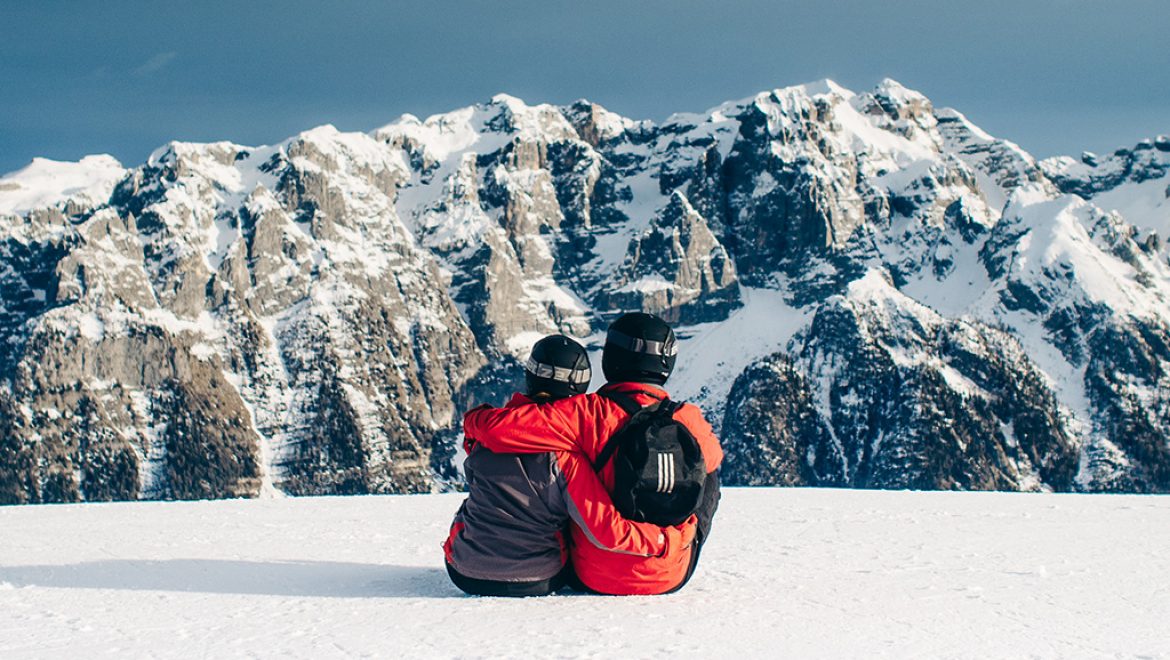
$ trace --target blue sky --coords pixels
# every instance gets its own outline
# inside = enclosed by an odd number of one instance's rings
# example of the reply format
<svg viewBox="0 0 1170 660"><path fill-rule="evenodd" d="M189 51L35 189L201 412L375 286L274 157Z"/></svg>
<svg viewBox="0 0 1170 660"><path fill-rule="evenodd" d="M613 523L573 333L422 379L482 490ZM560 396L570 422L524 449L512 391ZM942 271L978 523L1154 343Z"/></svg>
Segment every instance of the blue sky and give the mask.
<svg viewBox="0 0 1170 660"><path fill-rule="evenodd" d="M930 97L937 105L956 107L994 135L1011 139L1038 156L1112 150L1170 130L1170 2L1159 0L1092 2L1085 0L822 2L763 1L525 2L300 2L76 2L0 0L0 173L18 169L35 156L74 160L88 153L110 153L128 165L139 164L156 147L172 139L267 144L326 122L345 130L371 130L407 111L422 116L461 107L505 91L531 102L567 103L583 96L627 116L660 120L675 111L697 111L763 90L829 77L859 92L890 76Z"/></svg>

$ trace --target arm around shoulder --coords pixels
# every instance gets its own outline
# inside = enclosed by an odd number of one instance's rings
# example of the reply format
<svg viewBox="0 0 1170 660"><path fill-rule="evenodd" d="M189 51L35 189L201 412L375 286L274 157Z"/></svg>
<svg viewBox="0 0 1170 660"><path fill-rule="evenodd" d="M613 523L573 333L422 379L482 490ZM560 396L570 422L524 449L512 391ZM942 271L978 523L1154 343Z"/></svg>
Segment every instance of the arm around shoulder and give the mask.
<svg viewBox="0 0 1170 660"><path fill-rule="evenodd" d="M621 515L589 461L581 453L563 453L558 458L565 481L566 501L571 518L595 547L611 552L645 557L660 556L680 543L681 531L670 528L662 528L652 524L629 521Z"/></svg>
<svg viewBox="0 0 1170 660"><path fill-rule="evenodd" d="M466 412L463 422L465 435L492 451L503 453L542 453L548 451L570 451L576 449L577 432L572 422L575 417L564 405L569 398L544 404L530 404L500 408L481 406Z"/></svg>

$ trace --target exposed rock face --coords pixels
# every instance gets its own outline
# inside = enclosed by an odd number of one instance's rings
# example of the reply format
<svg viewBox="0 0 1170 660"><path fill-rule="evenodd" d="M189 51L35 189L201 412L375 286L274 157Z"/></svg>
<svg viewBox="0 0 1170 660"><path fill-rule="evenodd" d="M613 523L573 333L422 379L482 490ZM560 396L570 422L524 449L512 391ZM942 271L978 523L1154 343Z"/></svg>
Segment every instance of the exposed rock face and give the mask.
<svg viewBox="0 0 1170 660"><path fill-rule="evenodd" d="M750 366L737 379L730 393L723 430L723 443L727 456L723 476L731 483L750 485L806 486L819 483L818 473L825 474L839 466L825 466L825 461L833 458L830 454L816 450L832 445L832 435L824 420L818 412L808 383L789 357L782 353L777 353Z"/></svg>
<svg viewBox="0 0 1170 660"><path fill-rule="evenodd" d="M41 160L0 180L0 502L23 502L423 491L452 484L460 413L475 403L499 400L519 383L519 360L541 334L561 332L597 341L608 320L625 309L653 311L676 324L682 345L671 394L703 405L727 442L729 483L915 488L1170 492L1170 262L1163 238L1170 230L1170 143L1162 137L1107 156L1037 161L1014 144L986 134L959 114L889 80L859 95L829 81L770 91L699 114L677 114L661 124L625 119L584 100L562 108L505 97L424 120L407 116L366 136L317 127L272 147L171 143L131 170L103 156L69 164Z"/></svg>
<svg viewBox="0 0 1170 660"><path fill-rule="evenodd" d="M703 217L692 207L681 193L675 192L668 203L643 234L632 240L625 261L611 284L617 288L599 295L599 303L603 310L616 314L632 311L644 311L658 315L669 322L687 325L725 319L731 311L740 305L739 288L734 265L728 253L711 231Z"/></svg>
<svg viewBox="0 0 1170 660"><path fill-rule="evenodd" d="M1098 432L1097 441L1090 445L1088 457L1094 465L1092 486L1101 490L1147 492L1165 492L1170 473L1170 386L1170 333L1164 325L1140 321L1128 324L1108 324L1096 330L1090 338L1091 358L1086 369L1085 384Z"/></svg>
<svg viewBox="0 0 1170 660"><path fill-rule="evenodd" d="M730 244L739 259L740 272L749 283L766 283L777 269L798 267L794 261L822 249L842 247L864 220L863 202L857 188L857 158L847 147L830 136L838 110L853 107L839 103L841 90L830 85L824 95L813 95L803 88L761 95L739 115L739 135L724 166L729 205L728 232Z"/></svg>
<svg viewBox="0 0 1170 660"><path fill-rule="evenodd" d="M50 274L19 278L47 302L43 312L13 329L6 356L8 390L16 403L23 452L31 451L38 468L16 501L62 501L143 497L192 498L255 495L273 487L297 494L431 490L430 446L435 432L453 420L453 393L486 362L452 300L440 286L439 267L395 218L391 200L406 169L392 154L369 158L381 148L372 139L319 129L259 155L233 145L170 145L120 183L107 207L69 218L26 216L19 248L57 255Z"/></svg>
<svg viewBox="0 0 1170 660"><path fill-rule="evenodd" d="M1164 179L1170 171L1170 136L1160 136L1155 139L1142 141L1132 148L1119 149L1111 155L1103 158L1089 152L1083 153L1079 163L1066 156L1043 161L1040 165L1046 175L1061 191L1078 195L1086 199L1091 199L1098 195L1110 192L1127 183L1137 184Z"/></svg>
<svg viewBox="0 0 1170 660"><path fill-rule="evenodd" d="M1081 197L1101 209L1119 213L1136 240L1146 252L1158 254L1164 263L1170 258L1166 240L1170 232L1170 136L1163 135L1151 140L1145 140L1130 148L1119 149L1109 156L1102 157L1086 152L1077 160L1067 157L1052 158L1038 163L1044 174L1062 192Z"/></svg>
<svg viewBox="0 0 1170 660"><path fill-rule="evenodd" d="M728 441L762 447L763 452L795 451L802 464L774 471L776 482L758 479L754 482L880 488L1014 490L1039 489L1072 490L1078 465L1077 446L1063 429L1056 399L1018 345L1003 333L976 323L946 320L900 294L876 271L851 285L848 294L825 301L810 325L789 346L796 365L783 355L771 356L743 373L734 387L745 397L728 408L728 416L761 411L779 394L782 406L756 424L740 419L723 424ZM772 440L760 438L745 442L745 436L768 427L789 429ZM742 470L739 455L728 460L732 473Z"/></svg>

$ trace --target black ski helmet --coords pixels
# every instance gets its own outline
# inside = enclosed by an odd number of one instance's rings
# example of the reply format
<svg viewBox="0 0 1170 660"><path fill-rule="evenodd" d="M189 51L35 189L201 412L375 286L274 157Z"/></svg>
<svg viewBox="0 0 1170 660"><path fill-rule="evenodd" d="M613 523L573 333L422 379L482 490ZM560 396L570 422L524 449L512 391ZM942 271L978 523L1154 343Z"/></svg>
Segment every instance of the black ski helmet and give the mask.
<svg viewBox="0 0 1170 660"><path fill-rule="evenodd" d="M576 341L563 335L550 335L538 341L533 347L530 356L525 365L525 377L528 396L535 397L546 395L553 398L562 398L586 392L591 379L591 368L586 350Z"/></svg>
<svg viewBox="0 0 1170 660"><path fill-rule="evenodd" d="M608 382L639 382L663 385L674 368L678 350L675 334L668 324L657 316L640 312L625 314L610 325L603 351L603 372Z"/></svg>

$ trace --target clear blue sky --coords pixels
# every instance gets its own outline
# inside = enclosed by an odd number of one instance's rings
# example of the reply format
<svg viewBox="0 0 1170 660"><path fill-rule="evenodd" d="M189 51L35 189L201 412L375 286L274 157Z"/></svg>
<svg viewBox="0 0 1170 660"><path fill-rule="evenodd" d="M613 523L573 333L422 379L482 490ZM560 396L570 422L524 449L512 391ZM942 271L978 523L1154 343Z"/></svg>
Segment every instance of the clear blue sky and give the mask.
<svg viewBox="0 0 1170 660"><path fill-rule="evenodd" d="M129 166L140 163L156 147L172 139L203 141L225 139L247 144L271 143L325 122L347 130L371 130L407 111L422 116L467 105L505 91L531 102L566 103L583 96L627 116L660 120L675 111L698 111L763 90L827 77L860 92L889 76L928 95L937 105L956 107L994 135L1011 139L1038 156L1112 150L1170 130L1170 2L1159 0L873 1L610 1L336 2L86 2L0 0L0 173L20 168L36 155L71 160L90 153L110 153Z"/></svg>

